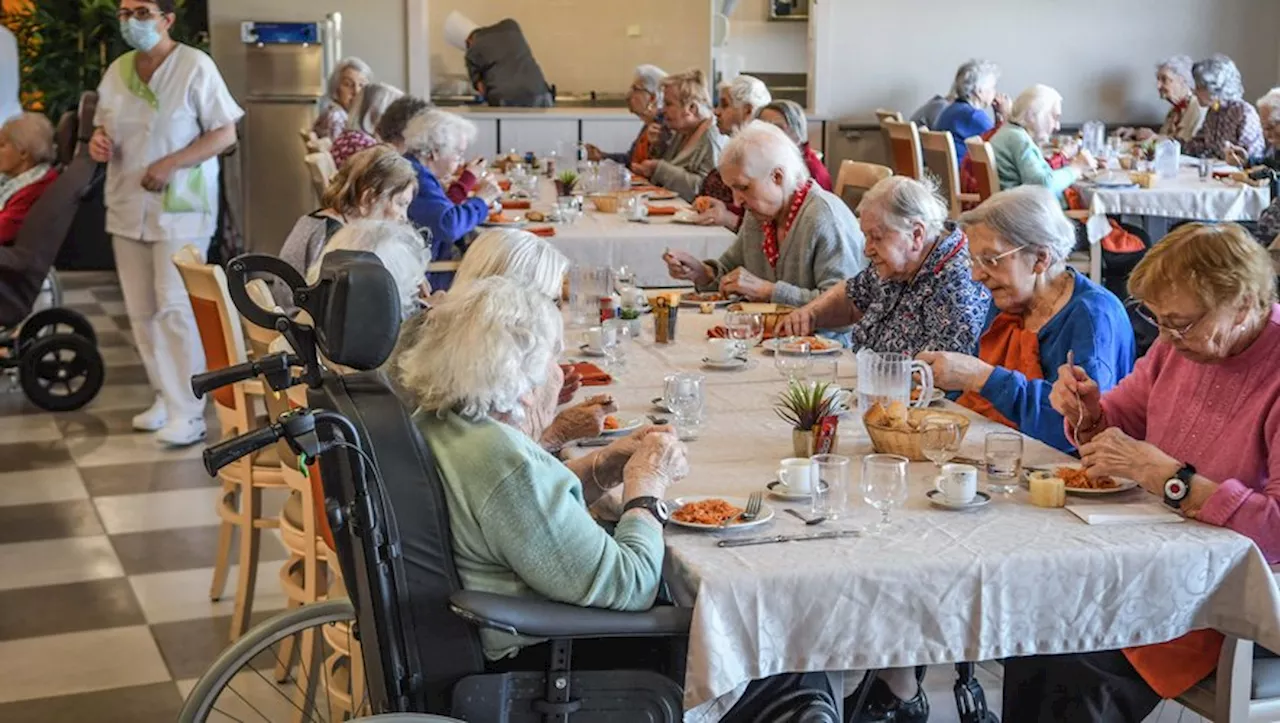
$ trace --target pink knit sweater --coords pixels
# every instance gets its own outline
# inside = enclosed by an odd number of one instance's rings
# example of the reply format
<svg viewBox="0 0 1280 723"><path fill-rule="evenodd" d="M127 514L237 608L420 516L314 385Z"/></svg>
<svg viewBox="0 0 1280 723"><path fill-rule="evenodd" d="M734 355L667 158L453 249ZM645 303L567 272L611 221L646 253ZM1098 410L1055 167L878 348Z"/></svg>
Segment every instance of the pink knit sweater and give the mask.
<svg viewBox="0 0 1280 723"><path fill-rule="evenodd" d="M1138 362L1133 372L1102 398L1107 421L1134 438L1146 440L1180 461L1192 464L1201 475L1220 484L1218 490L1208 499L1197 517L1202 522L1232 529L1254 540L1270 563L1280 562L1280 304L1273 306L1269 323L1257 340L1241 353L1221 362L1207 364L1188 360L1164 342L1159 342Z"/></svg>

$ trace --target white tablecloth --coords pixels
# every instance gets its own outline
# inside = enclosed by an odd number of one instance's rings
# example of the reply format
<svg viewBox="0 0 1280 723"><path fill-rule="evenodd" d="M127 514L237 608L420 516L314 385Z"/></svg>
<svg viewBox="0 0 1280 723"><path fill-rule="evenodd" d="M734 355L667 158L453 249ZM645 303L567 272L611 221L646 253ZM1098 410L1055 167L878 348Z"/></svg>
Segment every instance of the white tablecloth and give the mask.
<svg viewBox="0 0 1280 723"><path fill-rule="evenodd" d="M586 216L573 225L555 224L556 236L547 240L568 256L574 264L588 266L630 267L636 275L637 284L644 286L677 286L685 284L671 278L661 257L666 249L684 250L701 259L717 259L735 239L735 235L723 227L674 224L669 217L654 217L647 223L629 222L619 214L604 214L592 210L588 199ZM539 189L539 198L533 202L534 208L545 211L555 206L555 188L549 179L542 179ZM686 203L678 201L657 201L654 205L672 205L687 207Z"/></svg>
<svg viewBox="0 0 1280 723"><path fill-rule="evenodd" d="M1218 222L1255 220L1271 201L1269 187L1259 187L1213 180L1200 181L1197 169L1181 165L1177 178L1171 179L1160 179L1152 189L1134 188L1126 189L1100 188L1084 181L1076 186L1094 216L1129 215L1150 216ZM1094 232L1091 223L1091 240L1096 241Z"/></svg>
<svg viewBox="0 0 1280 723"><path fill-rule="evenodd" d="M924 496L934 473L930 463L912 464L910 500L895 514L904 534L725 549L714 546L718 536L668 528L667 578L681 603L694 605L685 694L686 722L714 721L727 711L750 680L786 671L833 671L996 659L1018 655L1102 650L1169 640L1197 628L1212 627L1280 650L1280 596L1264 558L1250 540L1231 531L1194 522L1141 526L1088 526L1066 511L1032 507L1023 491L981 510L961 513L931 508ZM741 372L707 372L707 421L699 439L690 443L691 476L669 493L746 496L772 479L779 459L792 455L789 427L771 412L772 401L784 386L767 355L754 351L755 367ZM650 320L643 339L629 349L627 368L610 388L626 417L648 413L665 374L696 369L708 327L722 318L683 310L676 345L653 345ZM840 427L840 452L854 457L852 489L857 485L859 457L872 451L861 424L851 420ZM766 498L778 514L772 522L743 534L796 533L807 528L780 510L788 505ZM984 434L998 426L975 417L960 454L980 458ZM1025 462L1049 465L1066 457L1042 444L1027 439ZM819 529L864 525L877 515L858 499L850 521L824 524ZM847 353L841 357L841 380L852 386L853 361ZM1124 500L1142 504L1148 498L1141 490L1124 493Z"/></svg>

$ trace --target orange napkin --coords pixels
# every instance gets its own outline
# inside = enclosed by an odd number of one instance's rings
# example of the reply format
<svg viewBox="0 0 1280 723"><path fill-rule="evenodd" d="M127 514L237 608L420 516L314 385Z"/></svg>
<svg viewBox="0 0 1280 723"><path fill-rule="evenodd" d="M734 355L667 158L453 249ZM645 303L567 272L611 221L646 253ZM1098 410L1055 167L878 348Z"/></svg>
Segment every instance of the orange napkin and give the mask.
<svg viewBox="0 0 1280 723"><path fill-rule="evenodd" d="M613 381L611 376L594 364L589 362L581 362L572 365L582 377L582 382L583 386L601 386L610 384Z"/></svg>
<svg viewBox="0 0 1280 723"><path fill-rule="evenodd" d="M675 206L665 205L657 205L649 204L647 207L649 216L666 216L673 215L677 212L677 208Z"/></svg>
<svg viewBox="0 0 1280 723"><path fill-rule="evenodd" d="M708 338L712 339L723 338L728 338L728 331L726 327L717 325L706 332Z"/></svg>
<svg viewBox="0 0 1280 723"><path fill-rule="evenodd" d="M509 200L502 200L500 203L504 209L515 209L519 210L531 208L531 202L527 199L511 199Z"/></svg>
<svg viewBox="0 0 1280 723"><path fill-rule="evenodd" d="M505 191L509 191L512 186L512 182L507 179L499 179L497 184L501 190Z"/></svg>
<svg viewBox="0 0 1280 723"><path fill-rule="evenodd" d="M539 227L530 227L525 229L527 232L539 237L548 238L556 236L556 231L554 227L550 226L543 226Z"/></svg>

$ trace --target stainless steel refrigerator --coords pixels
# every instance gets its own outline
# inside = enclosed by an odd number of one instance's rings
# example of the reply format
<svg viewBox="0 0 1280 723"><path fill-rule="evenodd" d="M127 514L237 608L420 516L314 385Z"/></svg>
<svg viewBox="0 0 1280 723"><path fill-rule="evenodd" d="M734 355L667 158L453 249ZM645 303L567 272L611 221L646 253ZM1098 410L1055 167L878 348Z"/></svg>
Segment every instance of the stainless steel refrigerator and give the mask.
<svg viewBox="0 0 1280 723"><path fill-rule="evenodd" d="M319 23L242 22L241 35L245 54L246 116L243 132L242 181L246 242L251 252L278 253L297 218L316 209L317 202L304 161L307 152L299 131L311 128L325 94L328 75L341 59L341 15L336 12Z"/></svg>

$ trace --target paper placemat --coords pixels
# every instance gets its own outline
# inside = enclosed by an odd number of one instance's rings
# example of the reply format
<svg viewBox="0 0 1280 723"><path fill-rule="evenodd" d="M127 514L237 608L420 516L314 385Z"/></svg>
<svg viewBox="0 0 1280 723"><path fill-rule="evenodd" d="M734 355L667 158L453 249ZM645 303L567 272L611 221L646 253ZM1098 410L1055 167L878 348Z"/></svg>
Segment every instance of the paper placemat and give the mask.
<svg viewBox="0 0 1280 723"><path fill-rule="evenodd" d="M1159 524L1183 522L1184 518L1163 505L1158 504L1105 503L1088 505L1078 504L1068 505L1064 508L1088 524L1093 525L1134 524Z"/></svg>

